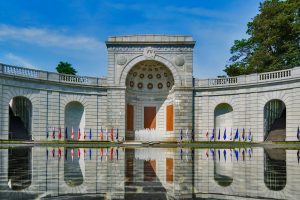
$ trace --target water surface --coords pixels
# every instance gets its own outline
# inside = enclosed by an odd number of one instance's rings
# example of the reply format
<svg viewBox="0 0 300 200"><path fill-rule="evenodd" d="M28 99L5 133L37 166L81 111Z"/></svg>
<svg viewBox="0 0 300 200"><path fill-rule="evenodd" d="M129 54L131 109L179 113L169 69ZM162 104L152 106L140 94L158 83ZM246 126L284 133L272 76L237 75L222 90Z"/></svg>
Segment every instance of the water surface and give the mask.
<svg viewBox="0 0 300 200"><path fill-rule="evenodd" d="M0 152L0 199L38 199L42 198L67 199L191 199L243 199L247 198L260 199L300 199L299 185L300 181L299 150L295 149L274 149L252 148L218 149L159 148L81 148L47 147L15 147L11 148L1 147Z"/></svg>

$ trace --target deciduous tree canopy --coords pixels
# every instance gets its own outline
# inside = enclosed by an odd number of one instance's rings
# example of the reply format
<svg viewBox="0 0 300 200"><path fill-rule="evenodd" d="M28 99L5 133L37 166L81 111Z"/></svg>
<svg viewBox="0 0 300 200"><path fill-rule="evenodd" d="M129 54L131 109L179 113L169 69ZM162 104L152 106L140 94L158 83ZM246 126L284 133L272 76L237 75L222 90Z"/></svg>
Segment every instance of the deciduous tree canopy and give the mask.
<svg viewBox="0 0 300 200"><path fill-rule="evenodd" d="M56 68L57 72L60 73L67 74L76 75L77 71L73 68L71 64L67 62L62 62L63 61L59 62L59 63Z"/></svg>
<svg viewBox="0 0 300 200"><path fill-rule="evenodd" d="M229 60L230 64L226 66L225 72L226 72L228 76L234 76L253 73L257 73L280 70L300 66L300 0L267 0L260 4L259 14L255 16L253 20L248 23L247 33L250 37L247 39L235 40L233 45L230 50L232 55Z"/></svg>

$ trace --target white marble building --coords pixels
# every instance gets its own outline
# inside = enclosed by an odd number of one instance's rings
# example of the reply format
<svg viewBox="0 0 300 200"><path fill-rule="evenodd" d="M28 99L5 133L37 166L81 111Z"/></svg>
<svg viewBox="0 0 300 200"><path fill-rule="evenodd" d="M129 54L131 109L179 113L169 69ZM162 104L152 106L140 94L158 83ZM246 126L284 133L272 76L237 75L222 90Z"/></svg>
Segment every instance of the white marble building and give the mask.
<svg viewBox="0 0 300 200"><path fill-rule="evenodd" d="M230 132L234 137L238 128L239 133L238 140L243 140L243 135L248 136L250 132L252 141L277 140L285 140L292 141L297 140L297 129L300 124L300 67L282 71L227 78L207 79L198 79L193 76L193 49L196 42L189 36L147 35L134 35L130 36L110 36L106 42L108 54L107 77L89 77L73 76L1 64L0 69L0 139L21 139L46 140L48 131L48 140L69 139L73 128L76 140L79 127L81 132L80 140L84 140L84 133L92 132L92 140L99 140L102 133L110 132L114 128L114 139L118 130L119 139L136 140L136 133L139 133L139 139L148 140L148 134L155 134L156 140L167 141L180 141L182 131L184 140L190 140L193 131L195 140L204 141L211 140L213 131L215 135L214 140L230 140ZM55 130L55 139L51 136ZM61 139L57 133L61 131ZM226 138L223 136L226 128ZM218 138L219 131L221 136Z"/></svg>

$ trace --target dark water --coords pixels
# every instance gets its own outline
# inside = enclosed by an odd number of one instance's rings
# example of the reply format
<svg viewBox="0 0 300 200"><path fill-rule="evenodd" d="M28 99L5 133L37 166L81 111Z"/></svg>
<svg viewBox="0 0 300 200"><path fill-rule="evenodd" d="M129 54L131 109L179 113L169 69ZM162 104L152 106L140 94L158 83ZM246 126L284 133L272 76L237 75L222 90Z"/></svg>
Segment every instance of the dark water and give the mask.
<svg viewBox="0 0 300 200"><path fill-rule="evenodd" d="M84 148L21 147L7 148L1 147L0 152L0 199L114 199L240 199L300 199L300 179L299 150L251 148L221 149L191 149L169 148Z"/></svg>

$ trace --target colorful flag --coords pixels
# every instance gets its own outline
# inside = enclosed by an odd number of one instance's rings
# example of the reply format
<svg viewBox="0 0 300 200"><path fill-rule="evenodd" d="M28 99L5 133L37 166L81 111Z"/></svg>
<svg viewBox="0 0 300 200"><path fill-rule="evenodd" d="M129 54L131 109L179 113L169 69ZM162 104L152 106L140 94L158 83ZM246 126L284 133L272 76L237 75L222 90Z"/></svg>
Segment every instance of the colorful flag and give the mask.
<svg viewBox="0 0 300 200"><path fill-rule="evenodd" d="M58 139L60 140L62 136L61 129L61 127L59 127Z"/></svg>
<svg viewBox="0 0 300 200"><path fill-rule="evenodd" d="M72 125L71 136L71 138L74 139L74 129Z"/></svg>
<svg viewBox="0 0 300 200"><path fill-rule="evenodd" d="M55 157L55 149L52 149L52 156Z"/></svg>
<svg viewBox="0 0 300 200"><path fill-rule="evenodd" d="M239 134L238 129L237 127L234 140L238 139L239 138Z"/></svg>
<svg viewBox="0 0 300 200"><path fill-rule="evenodd" d="M92 149L90 147L89 152L89 157L91 161L92 155Z"/></svg>
<svg viewBox="0 0 300 200"><path fill-rule="evenodd" d="M218 140L220 140L220 129L219 127L218 136Z"/></svg>
<svg viewBox="0 0 300 200"><path fill-rule="evenodd" d="M209 157L208 150L207 148L205 151L206 158L208 158Z"/></svg>
<svg viewBox="0 0 300 200"><path fill-rule="evenodd" d="M251 141L252 133L251 134L251 129L249 129L248 140Z"/></svg>
<svg viewBox="0 0 300 200"><path fill-rule="evenodd" d="M226 155L227 153L225 148L223 151L224 160L226 161Z"/></svg>
<svg viewBox="0 0 300 200"><path fill-rule="evenodd" d="M183 151L181 147L180 152L180 160L182 160L183 155Z"/></svg>
<svg viewBox="0 0 300 200"><path fill-rule="evenodd" d="M103 154L103 148L100 148L100 155L102 158Z"/></svg>
<svg viewBox="0 0 300 200"><path fill-rule="evenodd" d="M238 150L234 149L236 150L234 150L236 159L238 162L239 157L239 153Z"/></svg>
<svg viewBox="0 0 300 200"><path fill-rule="evenodd" d="M106 127L106 141L108 141L108 129Z"/></svg>
<svg viewBox="0 0 300 200"><path fill-rule="evenodd" d="M104 140L103 139L103 130L101 126L100 133L100 141Z"/></svg>
<svg viewBox="0 0 300 200"><path fill-rule="evenodd" d="M116 150L116 155L118 161L118 147Z"/></svg>
<svg viewBox="0 0 300 200"><path fill-rule="evenodd" d="M78 140L79 140L81 136L80 127L78 130L77 136Z"/></svg>
<svg viewBox="0 0 300 200"><path fill-rule="evenodd" d="M53 126L52 134L52 138L55 139L55 128Z"/></svg>
<svg viewBox="0 0 300 200"><path fill-rule="evenodd" d="M59 147L58 152L58 157L60 160L61 156L61 149Z"/></svg>
<svg viewBox="0 0 300 200"><path fill-rule="evenodd" d="M208 140L209 133L207 128L206 137Z"/></svg>
<svg viewBox="0 0 300 200"><path fill-rule="evenodd" d="M111 148L110 149L110 160L113 160L113 153L114 151L113 150L115 149Z"/></svg>
<svg viewBox="0 0 300 200"><path fill-rule="evenodd" d="M86 138L86 131L84 127L84 141Z"/></svg>
<svg viewBox="0 0 300 200"><path fill-rule="evenodd" d="M71 157L73 163L74 155L74 149L71 149Z"/></svg>
<svg viewBox="0 0 300 200"><path fill-rule="evenodd" d="M218 149L218 159L220 162L220 149Z"/></svg>
<svg viewBox="0 0 300 200"><path fill-rule="evenodd" d="M211 140L214 140L214 133L215 135L214 128L212 132Z"/></svg>
<svg viewBox="0 0 300 200"><path fill-rule="evenodd" d="M112 142L113 140L113 133L114 135L113 131L114 131L112 127L110 134L110 138Z"/></svg>
<svg viewBox="0 0 300 200"><path fill-rule="evenodd" d="M90 141L92 138L92 131L90 127L89 137Z"/></svg>
<svg viewBox="0 0 300 200"><path fill-rule="evenodd" d="M68 139L68 130L66 126L65 131L65 139Z"/></svg>
<svg viewBox="0 0 300 200"><path fill-rule="evenodd" d="M245 138L245 129L243 127L242 135L242 139L244 142Z"/></svg>
<svg viewBox="0 0 300 200"><path fill-rule="evenodd" d="M80 158L80 152L81 154L79 147L77 152L78 158Z"/></svg>
<svg viewBox="0 0 300 200"><path fill-rule="evenodd" d="M181 128L180 133L180 142L182 142L183 138L183 133Z"/></svg>
<svg viewBox="0 0 300 200"><path fill-rule="evenodd" d="M226 135L226 127L224 130L223 138L225 141L227 136Z"/></svg>

